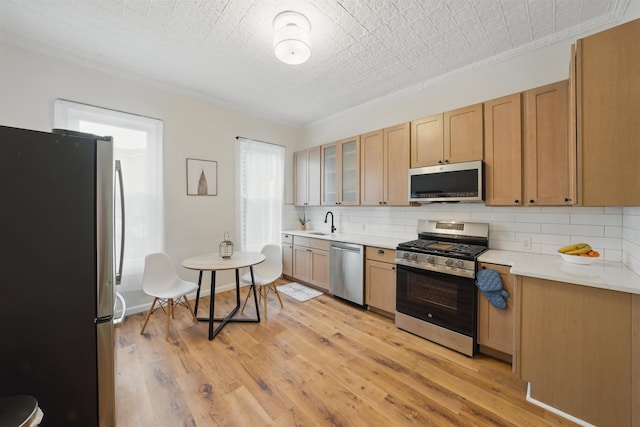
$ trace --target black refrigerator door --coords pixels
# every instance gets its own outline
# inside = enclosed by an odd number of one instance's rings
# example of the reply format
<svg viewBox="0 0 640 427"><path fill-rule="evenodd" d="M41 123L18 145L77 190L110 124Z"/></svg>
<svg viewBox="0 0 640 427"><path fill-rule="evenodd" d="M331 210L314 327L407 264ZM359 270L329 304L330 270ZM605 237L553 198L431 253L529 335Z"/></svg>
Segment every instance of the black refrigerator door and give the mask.
<svg viewBox="0 0 640 427"><path fill-rule="evenodd" d="M96 260L96 144L93 140L4 127L0 127L0 191L3 201L0 216L4 254L0 259L4 303L2 310L2 355L0 363L0 395L28 394L36 398L44 413L43 426L97 426L98 400L96 317L96 279L98 268Z"/></svg>

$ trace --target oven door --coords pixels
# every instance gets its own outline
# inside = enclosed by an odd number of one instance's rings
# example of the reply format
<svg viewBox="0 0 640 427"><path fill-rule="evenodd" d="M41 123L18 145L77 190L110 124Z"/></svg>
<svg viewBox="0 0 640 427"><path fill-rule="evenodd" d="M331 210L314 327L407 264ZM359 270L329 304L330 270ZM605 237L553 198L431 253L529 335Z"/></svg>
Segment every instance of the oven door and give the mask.
<svg viewBox="0 0 640 427"><path fill-rule="evenodd" d="M476 319L477 293L474 279L409 267L402 265L397 265L396 311L471 337L475 337L476 325Z"/></svg>

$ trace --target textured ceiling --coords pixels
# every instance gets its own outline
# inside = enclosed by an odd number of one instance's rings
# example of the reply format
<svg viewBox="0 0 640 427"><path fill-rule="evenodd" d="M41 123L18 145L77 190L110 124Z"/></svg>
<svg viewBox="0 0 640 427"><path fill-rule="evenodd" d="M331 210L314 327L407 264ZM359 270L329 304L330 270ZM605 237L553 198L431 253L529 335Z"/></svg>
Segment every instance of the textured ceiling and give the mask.
<svg viewBox="0 0 640 427"><path fill-rule="evenodd" d="M495 62L620 19L630 0L243 0L0 0L0 36L8 41L55 48L82 59L102 63L276 119L294 124L305 125L339 112L410 87L436 81L462 69ZM273 17L285 10L295 10L307 16L311 23L312 59L301 65L287 65L278 61L273 54Z"/></svg>

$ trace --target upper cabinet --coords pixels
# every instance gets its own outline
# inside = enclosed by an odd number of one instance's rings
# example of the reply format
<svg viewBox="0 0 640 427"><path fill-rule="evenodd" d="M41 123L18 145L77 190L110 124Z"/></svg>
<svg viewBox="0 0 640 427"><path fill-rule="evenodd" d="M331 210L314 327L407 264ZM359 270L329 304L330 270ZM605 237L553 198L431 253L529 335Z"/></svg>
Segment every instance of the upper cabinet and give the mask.
<svg viewBox="0 0 640 427"><path fill-rule="evenodd" d="M483 104L477 104L417 120L411 122L411 168L477 160L483 159Z"/></svg>
<svg viewBox="0 0 640 427"><path fill-rule="evenodd" d="M624 24L582 39L578 40L575 60L577 103L578 177L578 203L584 206L640 206L640 167L640 144L638 140L640 132L640 50L637 46L640 35L640 18Z"/></svg>
<svg viewBox="0 0 640 427"><path fill-rule="evenodd" d="M409 136L410 128L408 123L361 135L360 140L361 176L360 205L409 205L408 194L408 186L409 152L410 140Z"/></svg>
<svg viewBox="0 0 640 427"><path fill-rule="evenodd" d="M411 158L410 165L412 168L442 164L444 154L443 147L443 114L441 113L432 116L417 120L411 122Z"/></svg>
<svg viewBox="0 0 640 427"><path fill-rule="evenodd" d="M574 139L569 138L568 120L569 116L569 82L566 80L552 84L529 90L524 93L523 150L524 180L524 204L529 206L538 205L575 205L576 147Z"/></svg>
<svg viewBox="0 0 640 427"><path fill-rule="evenodd" d="M485 199L486 205L501 206L528 206L541 205L554 206L575 204L576 149L574 140L569 137L569 81L562 81L484 103L485 135L485 178L486 190Z"/></svg>
<svg viewBox="0 0 640 427"><path fill-rule="evenodd" d="M444 113L444 163L456 163L483 159L483 104L480 103Z"/></svg>
<svg viewBox="0 0 640 427"><path fill-rule="evenodd" d="M521 94L517 93L512 95L485 102L484 106L485 136L484 140L485 148L485 205L508 206L517 206L522 204L522 145Z"/></svg>
<svg viewBox="0 0 640 427"><path fill-rule="evenodd" d="M294 205L299 206L320 206L321 184L320 186L321 173L320 146L300 151L294 153Z"/></svg>
<svg viewBox="0 0 640 427"><path fill-rule="evenodd" d="M360 136L355 137L346 139L321 146L322 194L321 205L360 205Z"/></svg>

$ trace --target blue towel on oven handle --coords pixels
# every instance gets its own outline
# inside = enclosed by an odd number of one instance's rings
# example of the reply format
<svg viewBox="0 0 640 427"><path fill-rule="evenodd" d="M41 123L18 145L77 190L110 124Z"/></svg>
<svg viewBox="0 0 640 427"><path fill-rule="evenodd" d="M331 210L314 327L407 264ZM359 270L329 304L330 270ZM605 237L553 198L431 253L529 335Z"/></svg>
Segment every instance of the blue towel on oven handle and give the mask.
<svg viewBox="0 0 640 427"><path fill-rule="evenodd" d="M498 271L493 269L481 269L476 276L476 285L494 307L500 309L504 309L508 306L505 298L509 297L509 293L503 288L503 284Z"/></svg>

